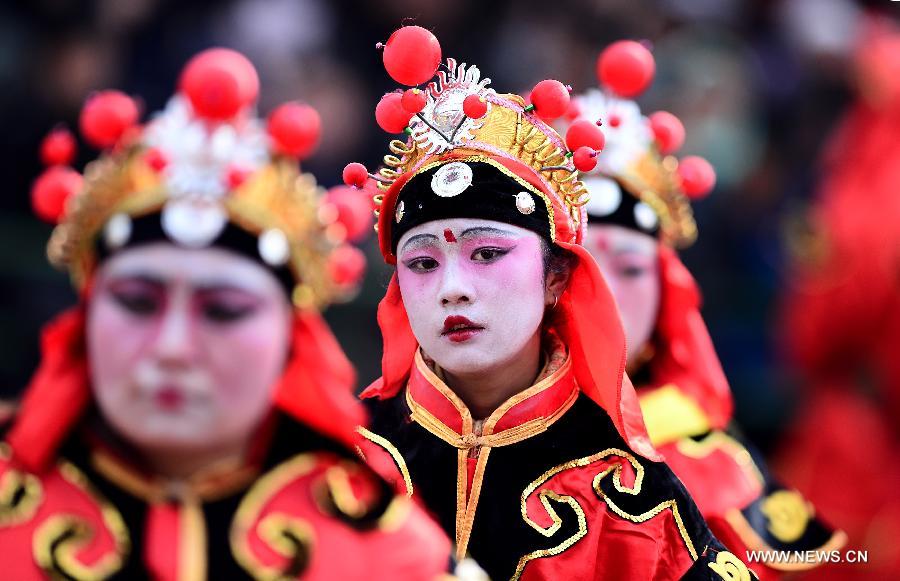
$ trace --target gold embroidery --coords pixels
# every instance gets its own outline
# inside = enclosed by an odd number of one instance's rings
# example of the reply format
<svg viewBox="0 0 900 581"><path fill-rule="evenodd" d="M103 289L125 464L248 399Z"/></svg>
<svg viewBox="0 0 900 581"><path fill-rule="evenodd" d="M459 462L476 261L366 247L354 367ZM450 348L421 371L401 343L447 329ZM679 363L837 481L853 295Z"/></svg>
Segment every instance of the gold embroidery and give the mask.
<svg viewBox="0 0 900 581"><path fill-rule="evenodd" d="M33 517L43 500L43 489L39 479L33 475L10 468L0 476L0 527L8 527L18 525L27 522Z"/></svg>
<svg viewBox="0 0 900 581"><path fill-rule="evenodd" d="M798 491L779 490L766 497L761 504L761 511L768 519L767 529L780 541L786 543L794 542L802 536L806 529L809 521L815 512L812 506Z"/></svg>
<svg viewBox="0 0 900 581"><path fill-rule="evenodd" d="M483 424L483 430L476 434L471 413L459 397L431 370L422 357L421 351L417 351L415 361L418 370L429 383L451 403L460 415L463 429L461 435L448 426L415 400L408 388L405 395L411 418L425 429L440 439L457 448L456 528L455 537L458 561L464 558L473 526L487 461L492 448L511 445L544 432L570 409L578 397L579 390L574 386L566 401L549 416L538 417L495 434L493 430L505 414L515 406L555 385L571 368L571 362L569 358L557 369L530 387L511 397L495 410ZM477 450L474 456L477 460L470 491L468 491L468 459L471 450Z"/></svg>
<svg viewBox="0 0 900 581"><path fill-rule="evenodd" d="M63 575L82 581L100 580L109 577L122 567L125 556L130 552L130 541L124 521L118 511L93 489L85 475L72 464L62 461L58 467L63 478L93 498L99 504L103 523L112 535L114 547L112 551L105 554L91 565L86 565L78 559L77 554L86 546L96 533L82 516L71 514L58 514L50 516L35 531L32 547L35 562L51 576Z"/></svg>
<svg viewBox="0 0 900 581"><path fill-rule="evenodd" d="M747 566L733 554L727 551L720 551L716 556L716 561L708 563L708 567L722 578L731 581L751 581L751 575Z"/></svg>
<svg viewBox="0 0 900 581"><path fill-rule="evenodd" d="M254 531L254 523L266 503L278 492L293 480L309 474L316 466L317 460L313 454L306 453L295 456L279 465L261 477L250 489L240 503L233 519L230 534L230 541L232 552L240 566L257 579L271 579L284 572L264 564L256 557L249 544L249 537Z"/></svg>
<svg viewBox="0 0 900 581"><path fill-rule="evenodd" d="M725 519L749 550L754 551L772 550L770 546L763 540L746 519L740 510L735 508L725 512ZM783 571L799 571L812 569L822 564L815 561L777 562L771 561L766 563L767 567ZM821 546L814 549L822 553L838 550L846 544L848 537L843 531L837 531Z"/></svg>
<svg viewBox="0 0 900 581"><path fill-rule="evenodd" d="M566 503L575 511L578 521L578 532L564 540L559 544L549 549L536 550L521 557L519 561L515 572L512 578L513 581L518 580L528 562L534 559L557 555L565 551L586 535L587 531L587 524L585 514L577 500L570 496L558 494L549 490L542 490L539 494L539 500L553 522L551 526L546 528L542 527L528 517L523 505L523 515L527 523L544 536L550 537L558 531L562 523L562 519L551 505L548 499Z"/></svg>
<svg viewBox="0 0 900 581"><path fill-rule="evenodd" d="M714 431L699 441L688 438L678 440L676 447L679 452L691 458L704 458L716 450L721 450L732 457L735 462L745 473L750 480L758 483L761 488L765 485L765 479L754 462L750 453L742 444L722 431Z"/></svg>
<svg viewBox="0 0 900 581"><path fill-rule="evenodd" d="M702 434L709 431L711 426L706 414L694 400L684 394L676 385L669 384L640 394L639 399L639 404L644 417L651 443L655 446L660 446L690 436Z"/></svg>
<svg viewBox="0 0 900 581"><path fill-rule="evenodd" d="M187 499L179 506L179 544L178 557L179 581L201 581L207 578L207 535L205 519L201 504L195 499Z"/></svg>
<svg viewBox="0 0 900 581"><path fill-rule="evenodd" d="M517 575L521 575L525 565L532 559L559 554L570 547L586 534L586 521L582 530L581 524L585 514L578 502L572 497L560 495L548 489L540 491L538 497L543 507L554 523L548 527L542 527L528 516L527 499L543 484L559 473L575 468L585 467L611 456L615 456L628 460L635 472L634 484L629 488L621 482L622 464L618 463L605 469L594 477L592 484L594 491L609 507L618 516L637 523L643 522L667 509L671 510L677 527L688 551L694 560L699 558L682 520L677 503L674 499L666 501L639 515L631 515L620 509L600 488L600 482L610 474L616 490L625 494L638 495L643 487L644 469L632 454L616 448L608 448L592 455L580 458L555 466L530 483L524 490L520 498L520 510L523 520L533 528L545 536L550 537L561 528L562 520L550 504L546 497L569 504L579 516L579 532L552 549L531 553L520 559Z"/></svg>
<svg viewBox="0 0 900 581"><path fill-rule="evenodd" d="M186 482L177 481L177 487L173 487L172 483L161 479L149 478L131 468L112 455L101 450L95 450L91 456L92 466L107 479L136 497L150 503L164 502L171 499L172 491L178 489L180 495L206 501L218 500L236 493L249 485L256 478L258 471L257 467L245 465L239 462L229 461L202 471Z"/></svg>
<svg viewBox="0 0 900 581"><path fill-rule="evenodd" d="M396 447L387 439L363 427L358 427L357 432L368 440L379 446L388 452L398 469L403 479L407 497L413 496L413 485L408 467L402 455Z"/></svg>
<svg viewBox="0 0 900 581"><path fill-rule="evenodd" d="M258 525L257 530L261 539L276 552L288 560L289 565L283 568L267 567L262 568L257 574L257 579L266 579L279 580L294 579L308 567L314 541L314 534L313 527L306 521L289 516L283 513L273 513L263 518Z"/></svg>

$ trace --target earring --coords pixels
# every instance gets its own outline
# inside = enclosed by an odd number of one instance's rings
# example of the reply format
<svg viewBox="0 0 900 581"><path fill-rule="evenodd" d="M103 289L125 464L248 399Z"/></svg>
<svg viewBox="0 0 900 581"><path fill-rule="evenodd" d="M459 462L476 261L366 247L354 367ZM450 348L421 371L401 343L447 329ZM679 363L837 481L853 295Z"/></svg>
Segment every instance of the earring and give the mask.
<svg viewBox="0 0 900 581"><path fill-rule="evenodd" d="M554 301L553 306L551 309L551 310L555 310L556 306L557 308L558 300L558 295L554 294Z"/></svg>

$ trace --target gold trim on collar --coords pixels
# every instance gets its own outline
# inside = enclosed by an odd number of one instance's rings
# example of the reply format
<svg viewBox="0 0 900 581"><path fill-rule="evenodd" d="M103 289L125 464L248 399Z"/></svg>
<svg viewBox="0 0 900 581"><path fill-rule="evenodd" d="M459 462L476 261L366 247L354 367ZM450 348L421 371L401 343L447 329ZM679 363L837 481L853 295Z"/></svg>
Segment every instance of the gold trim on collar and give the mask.
<svg viewBox="0 0 900 581"><path fill-rule="evenodd" d="M151 503L175 499L180 500L191 498L205 502L221 499L237 492L250 485L259 473L258 468L246 465L235 464L215 466L201 472L186 481L167 481L157 478L149 478L125 464L111 454L102 450L95 450L91 455L91 464L100 474L116 485L138 498Z"/></svg>

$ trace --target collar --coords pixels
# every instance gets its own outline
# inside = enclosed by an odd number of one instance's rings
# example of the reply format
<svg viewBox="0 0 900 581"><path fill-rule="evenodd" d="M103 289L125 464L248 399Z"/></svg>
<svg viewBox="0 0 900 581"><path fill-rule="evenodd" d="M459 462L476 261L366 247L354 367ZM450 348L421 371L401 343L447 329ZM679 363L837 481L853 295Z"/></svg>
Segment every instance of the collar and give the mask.
<svg viewBox="0 0 900 581"><path fill-rule="evenodd" d="M707 415L697 402L674 384L667 384L654 388L638 388L639 402L651 442L655 446L662 446L682 438L703 434L711 430L713 426Z"/></svg>
<svg viewBox="0 0 900 581"><path fill-rule="evenodd" d="M484 421L476 422L466 405L426 363L419 349L416 354L414 364L406 390L406 400L411 412L411 418L433 434L456 448L465 449L484 446L495 447L513 444L544 432L573 405L580 391L575 381L570 358L566 353L561 364L553 365L560 353L558 349L549 358L550 363L539 376L537 383L511 397L502 404Z"/></svg>

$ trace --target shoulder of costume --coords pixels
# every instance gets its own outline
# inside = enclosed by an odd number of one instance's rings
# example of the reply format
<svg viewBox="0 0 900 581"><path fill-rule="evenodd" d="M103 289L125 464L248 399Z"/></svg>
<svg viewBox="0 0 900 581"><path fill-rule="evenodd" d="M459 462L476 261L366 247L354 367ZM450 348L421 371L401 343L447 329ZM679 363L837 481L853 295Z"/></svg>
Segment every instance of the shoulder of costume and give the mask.
<svg viewBox="0 0 900 581"><path fill-rule="evenodd" d="M19 467L11 456L10 448L4 443L0 445L0 546L4 547L4 574L12 578L35 578L46 575L56 578L105 578L120 569L131 548L129 535L124 521L117 508L104 498L75 464L62 458L39 474L29 472Z"/></svg>
<svg viewBox="0 0 900 581"><path fill-rule="evenodd" d="M318 554L319 559L345 559L350 555L361 562L378 563L379 570L400 572L410 567L436 576L448 568L451 542L411 499L396 494L385 481L360 461L326 452L308 452L289 458L264 473L246 493L237 509L231 528L232 549L239 563L254 574L284 570L285 562L304 561L312 551Z"/></svg>

